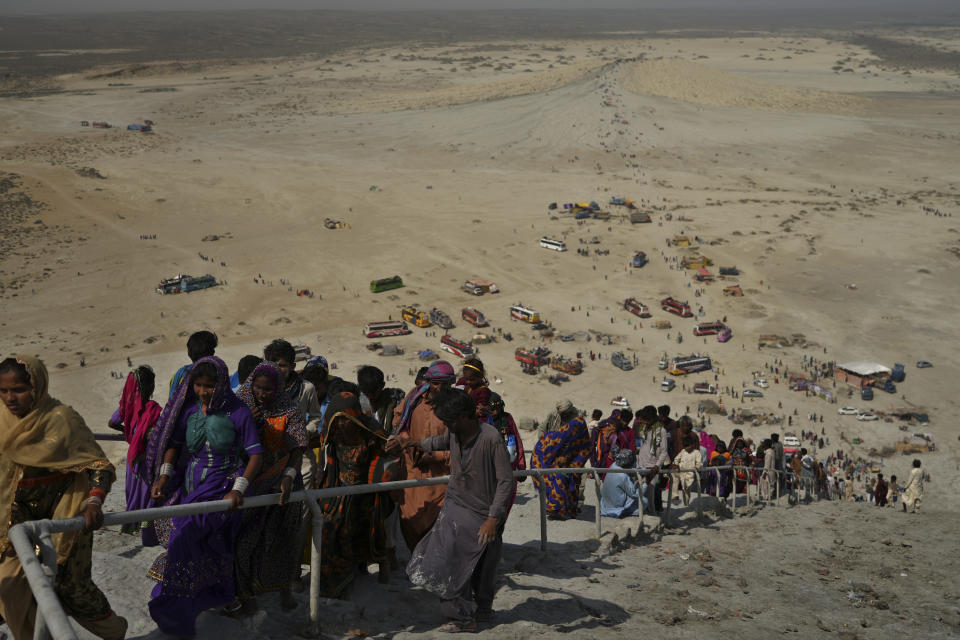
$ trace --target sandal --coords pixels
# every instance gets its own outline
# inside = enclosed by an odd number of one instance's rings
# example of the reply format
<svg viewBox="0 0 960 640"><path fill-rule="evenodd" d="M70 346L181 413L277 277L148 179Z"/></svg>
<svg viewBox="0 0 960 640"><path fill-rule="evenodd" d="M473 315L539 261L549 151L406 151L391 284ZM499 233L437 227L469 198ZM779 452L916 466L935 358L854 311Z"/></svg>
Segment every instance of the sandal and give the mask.
<svg viewBox="0 0 960 640"><path fill-rule="evenodd" d="M457 633L466 632L471 633L477 631L477 623L473 620L468 622L461 623L455 622L449 622L438 628L438 632L449 633Z"/></svg>

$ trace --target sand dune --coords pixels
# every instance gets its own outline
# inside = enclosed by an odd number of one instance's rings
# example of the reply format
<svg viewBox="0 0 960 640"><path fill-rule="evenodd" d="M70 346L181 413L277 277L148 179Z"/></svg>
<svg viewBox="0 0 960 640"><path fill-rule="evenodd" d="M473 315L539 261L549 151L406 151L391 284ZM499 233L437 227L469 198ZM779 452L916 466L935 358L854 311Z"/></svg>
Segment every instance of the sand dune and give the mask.
<svg viewBox="0 0 960 640"><path fill-rule="evenodd" d="M737 74L720 71L697 63L679 59L662 59L632 62L623 69L623 87L639 94L663 97L704 105L784 112L808 112L842 114L864 113L871 102L866 98L831 92L797 88L750 79Z"/></svg>

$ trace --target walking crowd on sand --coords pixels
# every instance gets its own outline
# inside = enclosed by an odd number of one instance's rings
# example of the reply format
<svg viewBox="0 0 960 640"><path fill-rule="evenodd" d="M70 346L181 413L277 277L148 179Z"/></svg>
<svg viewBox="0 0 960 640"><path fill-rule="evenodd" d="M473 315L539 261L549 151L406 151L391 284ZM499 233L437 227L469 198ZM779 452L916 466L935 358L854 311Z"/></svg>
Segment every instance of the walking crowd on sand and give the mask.
<svg viewBox="0 0 960 640"><path fill-rule="evenodd" d="M275 591L285 612L298 608L293 592L303 589L302 566L310 545L308 504L289 501L292 492L305 488L334 488L401 479L449 478L449 483L414 487L391 493L341 495L322 499L321 593L330 598L348 598L357 578L375 566L381 584L409 553L405 570L410 583L436 593L448 622L439 629L448 632L471 631L494 618L495 581L504 531L527 459L520 434L502 396L490 390L482 361L466 358L459 373L443 359L419 370L410 391L386 387L384 372L371 365L360 367L353 382L333 375L325 357L313 356L297 371L295 347L281 338L268 343L261 354L242 357L233 376L216 353L217 336L201 330L187 339L188 362L175 372L163 394L164 406L154 401L157 377L147 364L130 370L108 427L122 432L127 444L125 488L126 510L227 500L231 510L153 520L122 527L148 547L163 547L148 572L156 583L149 595L149 613L162 632L181 638L195 637L197 616L210 609L232 617L249 617L258 611L258 598ZM529 460L531 469L595 468L602 479L600 513L613 518L664 511L666 487L686 506L705 495L721 498L744 493L754 484L761 501L803 489L805 499L851 497L850 486L867 468L838 452L820 463L804 448L791 458L775 433L758 444L735 428L729 441L707 432L705 419L672 418L670 406L620 407L605 418L599 409L587 416L565 398L544 421ZM85 529L53 536L57 556L56 593L68 614L91 633L109 640L125 638L127 624L91 579L93 531L103 525L102 504L117 474L81 416L49 395L47 367L36 357L16 356L0 360L0 613L16 640L33 637L37 606L19 561L8 540L8 527L27 520L84 516ZM533 477L552 520L576 519L584 502L582 475L562 472ZM879 505L888 500L918 511L925 477L917 460L905 487L880 479L871 489ZM279 494L271 506L239 510L247 497Z"/></svg>

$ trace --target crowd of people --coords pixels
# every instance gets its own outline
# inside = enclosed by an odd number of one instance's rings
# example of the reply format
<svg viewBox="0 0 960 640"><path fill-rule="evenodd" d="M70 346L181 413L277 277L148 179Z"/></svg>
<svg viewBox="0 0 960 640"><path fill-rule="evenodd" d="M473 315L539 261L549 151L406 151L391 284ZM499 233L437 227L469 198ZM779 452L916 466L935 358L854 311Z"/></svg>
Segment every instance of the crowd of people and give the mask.
<svg viewBox="0 0 960 640"><path fill-rule="evenodd" d="M272 341L258 354L241 357L233 376L217 354L217 336L201 330L187 340L188 362L176 371L158 404L156 373L146 364L130 370L108 427L122 432L127 443L125 494L127 511L227 499L231 510L153 520L123 527L123 533L140 536L143 546L163 548L148 571L156 583L149 595L149 613L162 632L181 638L195 637L198 614L210 610L240 618L256 613L260 596L276 592L282 610L295 610L310 541L310 506L289 500L301 488L333 488L400 479L449 477L449 483L414 487L395 492L333 496L322 499L321 593L328 598L348 598L357 577L375 566L382 583L399 567L397 549L409 550L408 581L439 594L448 632L470 631L493 616L494 585L505 527L527 459L520 433L501 396L490 389L482 361L467 358L459 371L442 359L420 369L410 391L386 387L384 372L373 366L361 366L354 381L336 377L323 356L312 357L297 371L295 348L283 338ZM0 361L0 613L16 640L32 638L37 605L7 536L9 526L28 520L83 516L85 529L53 536L58 565L54 588L67 613L94 635L110 640L125 638L127 622L115 612L91 578L93 531L103 524L102 504L117 474L78 412L49 396L47 368L35 357L17 356ZM697 493L724 498L754 483L765 501L792 481L773 472L792 469L810 500L832 475L804 449L791 460L776 433L756 445L737 428L729 441L706 432L706 422L685 416L673 420L669 406L591 412L590 419L567 399L544 422L529 458L532 469L596 468L603 476L600 510L606 518L664 510L664 488L674 481L676 499L688 505ZM577 518L584 500L580 474L556 473L533 478L544 494L548 517L559 520ZM919 508L923 479L918 462L905 489L894 492L911 511ZM247 497L280 494L271 506L237 510ZM611 469L636 469L636 473L604 473Z"/></svg>
<svg viewBox="0 0 960 640"><path fill-rule="evenodd" d="M294 347L282 338L267 344L262 355L244 355L232 377L225 362L215 355L218 341L210 331L191 334L186 346L189 361L172 376L163 406L152 399L157 389L156 375L148 365L131 370L107 427L121 431L127 443L125 486L126 510L224 500L232 504L228 511L154 520L122 527L125 533L139 535L144 546L163 548L148 572L156 582L150 594L149 612L161 631L180 638L195 637L197 615L210 609L234 617L250 616L258 610L257 598L276 591L282 610L295 609L304 558L309 558L309 507L289 500L291 493L304 487L331 488L390 480L450 476L449 484L414 487L398 492L339 496L322 499L321 592L325 597L347 598L356 577L376 564L382 583L398 565L397 549L401 544L411 552L406 571L411 582L439 593L450 631L468 630L492 616L494 581L505 523L517 491L513 471L526 467L522 439L502 397L489 389L482 361L466 359L460 373L442 359L420 370L410 392L386 387L383 371L370 365L359 368L355 381L333 376L324 357L312 357L298 372ZM54 588L67 613L95 635L108 639L125 638L127 626L91 579L93 531L103 524L102 504L117 475L86 423L74 410L49 397L46 367L36 357L18 356L0 361L1 474L0 517L0 613L16 640L32 638L37 606L7 535L8 527L27 520L84 515L84 531L54 536L59 565ZM279 493L277 504L238 511L247 497Z"/></svg>

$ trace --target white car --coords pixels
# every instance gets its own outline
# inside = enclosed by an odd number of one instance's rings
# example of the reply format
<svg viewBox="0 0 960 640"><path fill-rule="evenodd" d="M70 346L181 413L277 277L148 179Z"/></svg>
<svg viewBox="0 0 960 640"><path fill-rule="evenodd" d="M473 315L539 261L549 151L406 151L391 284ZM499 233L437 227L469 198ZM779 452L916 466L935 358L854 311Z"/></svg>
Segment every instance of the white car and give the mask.
<svg viewBox="0 0 960 640"><path fill-rule="evenodd" d="M754 379L753 384L758 387L763 388L768 388L769 386L767 380L760 378L758 379Z"/></svg>
<svg viewBox="0 0 960 640"><path fill-rule="evenodd" d="M858 421L875 421L879 419L876 415L866 412L858 415L857 418Z"/></svg>
<svg viewBox="0 0 960 640"><path fill-rule="evenodd" d="M842 407L838 410L838 414L843 415L859 415L859 409L852 407L847 407Z"/></svg>

